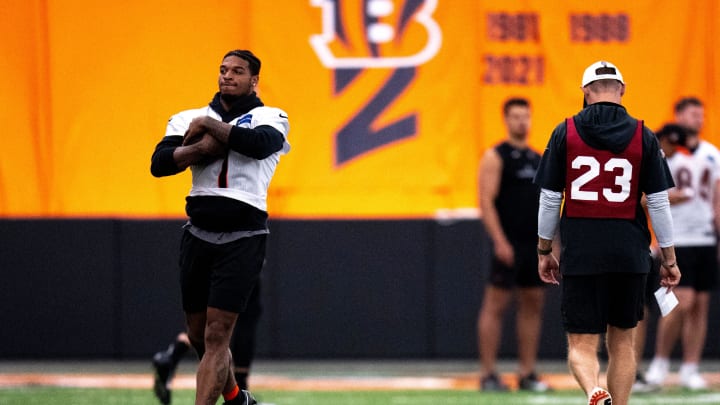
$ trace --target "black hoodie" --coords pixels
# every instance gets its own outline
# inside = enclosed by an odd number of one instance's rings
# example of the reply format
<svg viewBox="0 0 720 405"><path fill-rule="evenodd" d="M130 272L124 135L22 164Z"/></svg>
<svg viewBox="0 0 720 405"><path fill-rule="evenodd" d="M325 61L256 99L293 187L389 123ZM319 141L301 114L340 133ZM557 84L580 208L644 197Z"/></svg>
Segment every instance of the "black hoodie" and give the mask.
<svg viewBox="0 0 720 405"><path fill-rule="evenodd" d="M626 109L621 105L608 102L590 104L573 117L580 137L587 145L595 149L608 150L614 153L619 153L625 150L633 136L638 121L628 114ZM564 120L554 130L545 150L534 182L542 188L562 192L565 187L566 153L566 124ZM641 173L646 172L645 176L641 175L640 182L641 192L649 194L665 190L673 185L671 176L668 169L656 138L652 131L644 126L643 131L643 155Z"/></svg>
<svg viewBox="0 0 720 405"><path fill-rule="evenodd" d="M608 150L616 154L622 152L628 145L633 136L637 124L637 120L631 117L623 106L612 103L604 102L590 105L582 110L574 117L577 130L584 142L589 146L595 149Z"/></svg>
<svg viewBox="0 0 720 405"><path fill-rule="evenodd" d="M596 274L606 272L629 272L648 273L650 266L649 250L650 236L646 217L639 200L642 193L650 194L666 190L674 185L670 172L655 136L647 127L643 127L642 148L643 152L639 176L639 188L635 219L568 218L563 214L560 224L562 248L561 272L565 275L580 274ZM637 125L637 120L628 114L624 107L616 103L602 102L589 105L573 117L580 138L591 148L619 153L625 150L633 136ZM554 130L542 157L534 182L541 188L563 193L566 183L566 170L567 150L566 146L567 128L564 120Z"/></svg>

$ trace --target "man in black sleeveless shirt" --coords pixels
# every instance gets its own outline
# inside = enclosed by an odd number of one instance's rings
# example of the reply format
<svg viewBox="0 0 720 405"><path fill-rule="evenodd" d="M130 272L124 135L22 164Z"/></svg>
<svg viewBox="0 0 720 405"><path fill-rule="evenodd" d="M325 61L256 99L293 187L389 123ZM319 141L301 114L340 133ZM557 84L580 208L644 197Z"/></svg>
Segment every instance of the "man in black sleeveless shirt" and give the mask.
<svg viewBox="0 0 720 405"><path fill-rule="evenodd" d="M516 316L519 365L518 369L519 389L545 392L550 388L536 376L535 369L545 290L537 272L537 258L535 246L537 238L537 215L539 188L532 183L541 156L526 145L530 122L530 104L525 98L511 98L506 101L503 108L504 119L507 130L507 139L485 153L481 163L480 184L480 204L483 223L492 241L494 252L490 273L487 279L482 306L478 318L478 345L482 371L480 385L483 391L505 391L509 388L499 377L495 368L501 334L503 318L513 296L513 290L517 287L518 311Z"/></svg>

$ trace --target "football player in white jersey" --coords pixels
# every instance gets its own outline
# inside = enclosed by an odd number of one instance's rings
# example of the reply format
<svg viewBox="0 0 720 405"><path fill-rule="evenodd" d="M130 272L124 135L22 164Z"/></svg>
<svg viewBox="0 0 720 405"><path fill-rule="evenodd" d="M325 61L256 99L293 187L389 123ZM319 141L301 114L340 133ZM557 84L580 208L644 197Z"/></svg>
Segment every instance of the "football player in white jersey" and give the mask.
<svg viewBox="0 0 720 405"><path fill-rule="evenodd" d="M261 62L251 51L233 50L224 55L219 68L218 91L207 106L183 111L171 117L164 138L158 143L152 157L151 173L158 177L178 174L190 166L192 173L192 187L186 199L186 210L189 220L184 229L180 251L180 266L182 302L187 324L189 340L200 358L197 375L196 405L214 405L222 393L226 404L254 405L256 401L248 391L239 388L232 371L232 357L229 350L230 339L239 314L246 310L248 300L257 283L264 260L267 234L267 189L281 156L291 149L287 141L289 126L287 114L278 108L266 107L256 94Z"/></svg>
<svg viewBox="0 0 720 405"><path fill-rule="evenodd" d="M716 235L718 216L720 169L720 153L716 147L698 137L703 123L703 105L697 98L689 97L677 101L675 108L675 120L687 131L687 151L675 153L667 158L676 186L676 191L670 193L671 209L674 223L676 254L679 262L683 263L683 277L675 290L680 305L667 316L660 319L658 325L655 354L646 374L648 384L660 385L665 381L670 369L670 356L679 338L682 342L682 363L679 370L680 382L683 387L694 390L707 389L707 382L699 372L699 368L706 337L711 292L718 284L717 240Z"/></svg>

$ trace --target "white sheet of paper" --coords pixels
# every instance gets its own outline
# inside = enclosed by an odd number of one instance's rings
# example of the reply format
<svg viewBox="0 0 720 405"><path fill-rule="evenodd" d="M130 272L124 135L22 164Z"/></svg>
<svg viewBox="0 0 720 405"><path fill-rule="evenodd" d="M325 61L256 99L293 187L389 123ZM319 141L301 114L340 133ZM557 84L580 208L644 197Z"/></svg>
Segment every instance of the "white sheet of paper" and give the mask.
<svg viewBox="0 0 720 405"><path fill-rule="evenodd" d="M667 293L667 287L660 287L654 294L657 301L663 317L670 313L678 304L678 300L675 294L671 291Z"/></svg>

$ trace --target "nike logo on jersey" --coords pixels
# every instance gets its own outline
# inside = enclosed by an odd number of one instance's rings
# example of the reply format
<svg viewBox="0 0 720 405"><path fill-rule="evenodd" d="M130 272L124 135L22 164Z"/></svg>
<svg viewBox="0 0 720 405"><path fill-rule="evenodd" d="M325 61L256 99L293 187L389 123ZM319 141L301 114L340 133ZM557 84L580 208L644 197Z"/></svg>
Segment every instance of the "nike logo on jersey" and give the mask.
<svg viewBox="0 0 720 405"><path fill-rule="evenodd" d="M283 115L281 112L279 115L280 119L281 118L287 119L288 117L287 115Z"/></svg>

